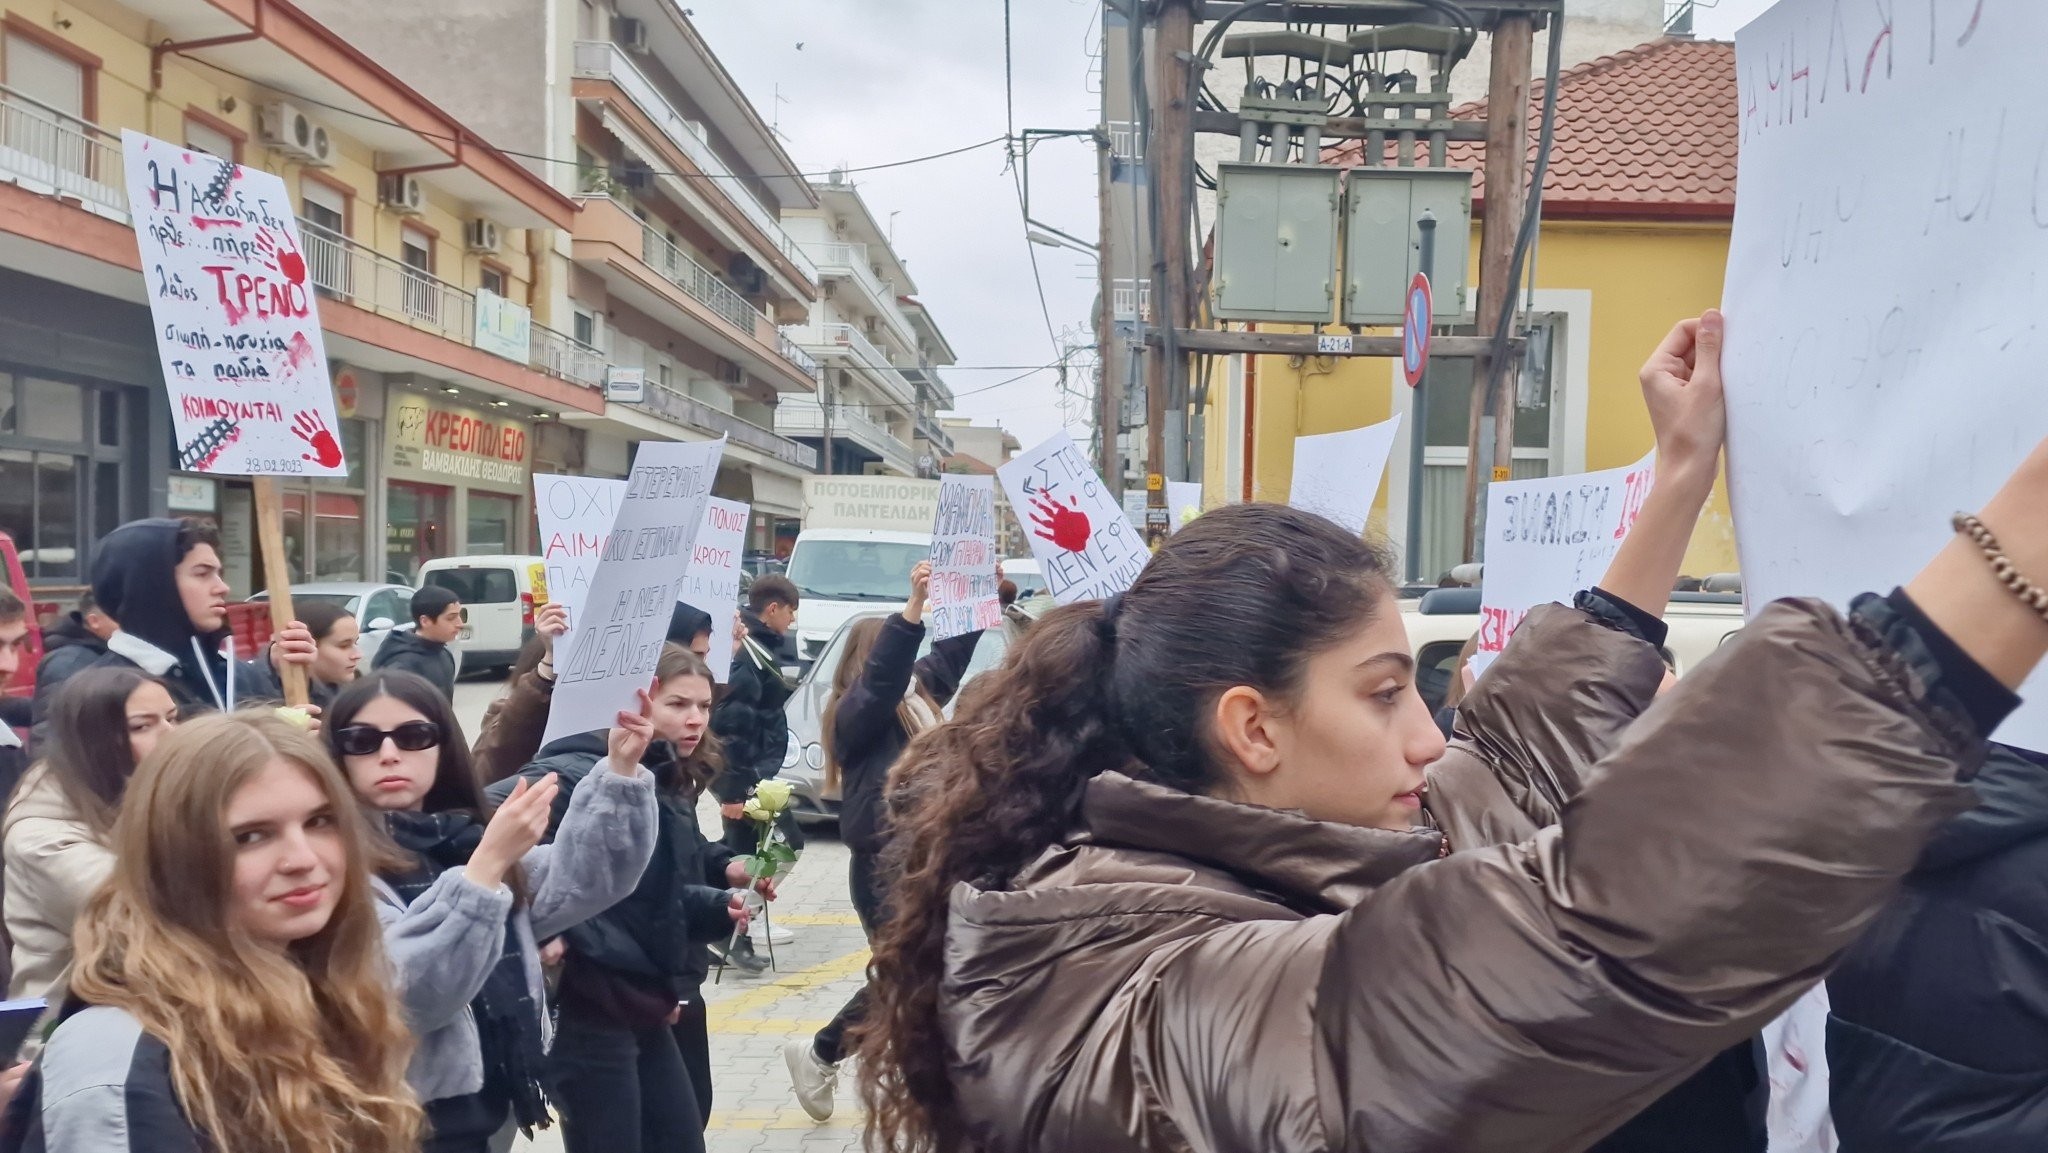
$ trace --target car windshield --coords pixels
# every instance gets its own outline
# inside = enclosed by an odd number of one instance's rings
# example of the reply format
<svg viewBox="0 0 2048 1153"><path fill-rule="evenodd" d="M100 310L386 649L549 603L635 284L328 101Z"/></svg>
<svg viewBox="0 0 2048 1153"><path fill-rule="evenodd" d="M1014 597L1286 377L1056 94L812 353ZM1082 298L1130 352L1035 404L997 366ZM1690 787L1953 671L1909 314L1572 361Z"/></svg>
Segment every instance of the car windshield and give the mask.
<svg viewBox="0 0 2048 1153"><path fill-rule="evenodd" d="M292 597L295 608L310 604L321 604L330 605L352 613L353 607L358 598L358 594L346 593L315 593L293 592Z"/></svg>
<svg viewBox="0 0 2048 1153"><path fill-rule="evenodd" d="M908 597L910 571L931 553L928 545L860 541L802 540L793 554L787 574L803 598L842 601L896 602Z"/></svg>

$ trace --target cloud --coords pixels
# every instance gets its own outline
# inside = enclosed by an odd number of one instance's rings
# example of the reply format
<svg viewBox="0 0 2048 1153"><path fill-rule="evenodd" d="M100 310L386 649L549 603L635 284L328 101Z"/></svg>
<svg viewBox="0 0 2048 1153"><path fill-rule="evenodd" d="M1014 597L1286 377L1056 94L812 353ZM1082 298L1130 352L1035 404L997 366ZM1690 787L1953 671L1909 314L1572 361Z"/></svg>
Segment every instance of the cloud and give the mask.
<svg viewBox="0 0 2048 1153"><path fill-rule="evenodd" d="M1000 136L1006 131L1002 4L992 0L686 0L698 28L766 120L778 123L791 156L809 173L889 163ZM851 176L885 228L895 211L895 243L927 305L965 366L1038 366L1058 359L1039 302L1013 180L997 145L953 158ZM1091 128L1099 120L1099 99L1091 73L1099 0L1013 0L1014 105L1017 128ZM1056 373L1049 370L999 388L989 388L1020 370L948 372L962 414L1001 422L1029 445L1064 427L1083 433L1086 405L1070 404L1063 419ZM1076 235L1092 236L1097 225L1095 151L1085 140L1041 143L1031 163L1033 214ZM1054 332L1067 329L1084 345L1095 294L1095 265L1077 253L1037 250Z"/></svg>

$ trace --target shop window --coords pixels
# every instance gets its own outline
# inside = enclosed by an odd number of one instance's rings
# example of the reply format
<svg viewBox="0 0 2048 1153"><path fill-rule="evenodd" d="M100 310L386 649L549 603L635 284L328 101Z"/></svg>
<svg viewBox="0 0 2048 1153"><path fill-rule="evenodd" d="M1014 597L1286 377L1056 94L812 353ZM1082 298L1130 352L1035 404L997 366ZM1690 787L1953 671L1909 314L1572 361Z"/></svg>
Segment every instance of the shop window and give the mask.
<svg viewBox="0 0 2048 1153"><path fill-rule="evenodd" d="M519 514L519 498L472 491L468 500L467 551L471 554L514 554Z"/></svg>
<svg viewBox="0 0 2048 1153"><path fill-rule="evenodd" d="M358 580L363 578L363 558L364 522L362 497L351 494L316 492L314 496L313 553L313 578L317 580Z"/></svg>
<svg viewBox="0 0 2048 1153"><path fill-rule="evenodd" d="M34 439L79 443L86 441L85 418L85 389L67 382L31 377L22 378L22 402L21 434Z"/></svg>
<svg viewBox="0 0 2048 1153"><path fill-rule="evenodd" d="M121 392L111 389L103 389L98 391L98 407L99 421L97 433L99 444L104 447L119 448L124 441L124 415Z"/></svg>
<svg viewBox="0 0 2048 1153"><path fill-rule="evenodd" d="M421 564L426 560L453 555L448 520L452 490L448 487L393 481L388 486L387 513L387 579L394 583L411 584Z"/></svg>
<svg viewBox="0 0 2048 1153"><path fill-rule="evenodd" d="M95 464L93 534L94 541L104 537L126 521L122 507L121 466L118 462L102 461Z"/></svg>
<svg viewBox="0 0 2048 1153"><path fill-rule="evenodd" d="M79 459L71 455L0 449L0 526L14 539L27 575L32 579L78 579L82 570L81 550L90 543L81 539L79 529Z"/></svg>

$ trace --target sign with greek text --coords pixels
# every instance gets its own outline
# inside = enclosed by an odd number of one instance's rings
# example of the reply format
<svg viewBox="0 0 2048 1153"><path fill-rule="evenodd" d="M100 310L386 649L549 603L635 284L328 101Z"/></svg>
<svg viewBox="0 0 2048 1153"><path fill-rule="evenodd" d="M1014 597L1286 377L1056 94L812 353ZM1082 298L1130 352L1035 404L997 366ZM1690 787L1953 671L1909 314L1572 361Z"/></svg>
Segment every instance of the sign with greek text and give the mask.
<svg viewBox="0 0 2048 1153"><path fill-rule="evenodd" d="M175 431L178 470L212 474L329 477L347 476L314 289L290 194L279 177L130 131L122 135L127 189Z"/></svg>
<svg viewBox="0 0 2048 1153"><path fill-rule="evenodd" d="M1052 595L1060 605L1105 598L1130 587L1151 556L1142 535L1127 519L1079 448L1063 433L1018 456L1000 468L997 474L1023 525Z"/></svg>
<svg viewBox="0 0 2048 1153"><path fill-rule="evenodd" d="M633 707L636 692L651 685L690 556L702 525L724 446L724 439L708 443L641 442L579 615L557 646L557 677L544 742L611 726L618 711Z"/></svg>
<svg viewBox="0 0 2048 1153"><path fill-rule="evenodd" d="M1363 536L1401 423L1399 415L1385 422L1355 430L1296 437L1289 503L1295 509L1318 513L1359 536Z"/></svg>
<svg viewBox="0 0 2048 1153"><path fill-rule="evenodd" d="M426 474L425 479L444 482L449 479L502 488L524 489L528 481L531 440L524 422L454 405L437 403L418 394L393 392L388 402L386 436L392 470Z"/></svg>
<svg viewBox="0 0 2048 1153"><path fill-rule="evenodd" d="M949 475L941 478L936 519L933 526L932 571L926 626L936 641L998 626L1002 620L997 578L996 521L994 477L983 475Z"/></svg>
<svg viewBox="0 0 2048 1153"><path fill-rule="evenodd" d="M534 476L535 509L540 535L540 549L551 599L565 606L572 626L580 621L582 608L627 485L625 480L544 474Z"/></svg>
<svg viewBox="0 0 2048 1153"><path fill-rule="evenodd" d="M742 562L751 513L749 504L713 497L707 503L704 520L695 542L678 599L710 615L713 622L712 643L705 660L718 684L728 683L733 655L731 642L732 622L739 609Z"/></svg>
<svg viewBox="0 0 2048 1153"><path fill-rule="evenodd" d="M1601 579L1637 517L1654 482L1654 454L1628 467L1583 474L1490 484L1483 548L1484 571L1478 648L1472 660L1475 673L1498 657L1530 609L1545 603L1566 602Z"/></svg>
<svg viewBox="0 0 2048 1153"><path fill-rule="evenodd" d="M1844 607L1859 591L1888 589L1909 579L1948 540L1951 513L1978 509L2048 431L2038 378L2048 339L2041 317L2048 303L2048 80L2036 53L2048 36L2048 5L2023 0L1899 3L1784 0L1743 30L1737 40L1741 149L1737 207L1725 291L1730 490L1748 605L1753 613L1777 598L1812 594ZM2048 750L2048 676L2037 675L2020 693L2027 702L1997 733L2001 741ZM1917 161L1902 156L1901 141L1921 141Z"/></svg>

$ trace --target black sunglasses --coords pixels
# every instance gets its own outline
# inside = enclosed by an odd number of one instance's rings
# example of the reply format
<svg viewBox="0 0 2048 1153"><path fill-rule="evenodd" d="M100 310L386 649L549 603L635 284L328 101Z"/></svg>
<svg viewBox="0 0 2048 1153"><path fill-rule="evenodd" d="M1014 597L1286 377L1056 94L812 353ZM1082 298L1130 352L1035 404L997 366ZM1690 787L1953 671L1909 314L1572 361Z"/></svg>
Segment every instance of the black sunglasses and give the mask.
<svg viewBox="0 0 2048 1153"><path fill-rule="evenodd" d="M416 721L402 724L391 730L384 730L366 725L351 725L335 730L336 744L342 754L352 756L363 756L378 753L387 737L402 751L420 751L436 747L442 743L444 729L436 723L429 721Z"/></svg>

